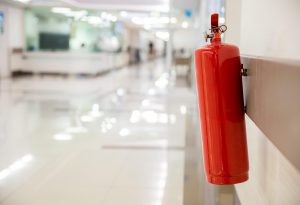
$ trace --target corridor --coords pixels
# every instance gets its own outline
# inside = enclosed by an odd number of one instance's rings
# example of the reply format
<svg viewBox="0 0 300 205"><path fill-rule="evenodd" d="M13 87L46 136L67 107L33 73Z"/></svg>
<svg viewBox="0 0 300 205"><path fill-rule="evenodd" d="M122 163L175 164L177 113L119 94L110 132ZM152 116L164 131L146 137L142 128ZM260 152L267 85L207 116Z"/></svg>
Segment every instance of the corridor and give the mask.
<svg viewBox="0 0 300 205"><path fill-rule="evenodd" d="M37 76L1 81L0 156L0 204L7 205L84 205L182 205L184 198L185 152L186 148L187 116L195 117L195 93L188 85L185 78L176 78L174 73L166 70L165 61L160 59L143 64L127 67L93 78L87 78L72 76L67 78L51 76Z"/></svg>

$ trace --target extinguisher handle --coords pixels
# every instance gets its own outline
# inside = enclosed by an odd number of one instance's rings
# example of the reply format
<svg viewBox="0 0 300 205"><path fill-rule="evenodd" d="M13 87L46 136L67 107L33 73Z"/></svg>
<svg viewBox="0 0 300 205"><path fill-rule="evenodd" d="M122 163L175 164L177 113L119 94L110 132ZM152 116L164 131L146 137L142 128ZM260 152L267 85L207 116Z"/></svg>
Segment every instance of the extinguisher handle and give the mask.
<svg viewBox="0 0 300 205"><path fill-rule="evenodd" d="M219 14L217 13L215 13L211 15L211 30L213 33L217 33L218 31L218 29L217 29L219 26Z"/></svg>
<svg viewBox="0 0 300 205"><path fill-rule="evenodd" d="M224 33L227 29L227 26L225 25L220 25L219 27L219 14L217 13L215 13L211 15L211 27L210 29L211 33L207 33L207 32L204 33L204 37L206 42L209 40L207 39L212 39L216 37L219 38L220 38L220 34Z"/></svg>

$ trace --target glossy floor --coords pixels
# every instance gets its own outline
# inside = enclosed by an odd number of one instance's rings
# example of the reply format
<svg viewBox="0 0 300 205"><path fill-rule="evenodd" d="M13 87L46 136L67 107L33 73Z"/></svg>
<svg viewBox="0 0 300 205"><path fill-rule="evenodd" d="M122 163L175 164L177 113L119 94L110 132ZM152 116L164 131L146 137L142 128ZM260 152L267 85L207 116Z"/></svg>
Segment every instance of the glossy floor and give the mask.
<svg viewBox="0 0 300 205"><path fill-rule="evenodd" d="M0 116L0 204L7 205L83 205L118 205L122 204L129 205L179 205L183 204L186 114L194 104L195 94L186 86L178 82L173 74L167 71L163 61L157 61L139 66L121 69L96 78L83 78L37 77L1 81Z"/></svg>

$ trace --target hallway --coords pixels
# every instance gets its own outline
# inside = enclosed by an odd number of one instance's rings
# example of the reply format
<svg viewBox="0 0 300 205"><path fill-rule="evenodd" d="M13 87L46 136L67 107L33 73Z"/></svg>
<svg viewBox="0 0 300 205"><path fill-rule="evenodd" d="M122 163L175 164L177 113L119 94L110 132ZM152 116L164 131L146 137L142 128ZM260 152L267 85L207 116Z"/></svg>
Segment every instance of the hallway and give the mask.
<svg viewBox="0 0 300 205"><path fill-rule="evenodd" d="M165 64L163 60L157 60L149 63L116 70L96 78L68 77L67 80L61 77L29 77L11 80L5 80L1 81L0 156L0 204L7 205L64 205L68 204L109 205L118 205L122 204L131 205L183 205L184 189L186 127L188 114L194 115L192 111L195 107L195 93L186 84L184 79L176 80L176 76L165 69Z"/></svg>

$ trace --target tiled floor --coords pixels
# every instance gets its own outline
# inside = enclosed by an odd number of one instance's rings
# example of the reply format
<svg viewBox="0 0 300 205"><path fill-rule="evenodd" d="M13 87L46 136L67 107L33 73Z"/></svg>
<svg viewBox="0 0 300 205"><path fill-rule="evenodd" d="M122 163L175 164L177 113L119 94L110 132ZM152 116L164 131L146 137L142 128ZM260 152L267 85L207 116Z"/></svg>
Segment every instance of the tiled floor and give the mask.
<svg viewBox="0 0 300 205"><path fill-rule="evenodd" d="M7 205L94 205L161 205L179 205L183 204L186 115L194 101L195 94L187 86L176 86L176 79L172 73L166 70L162 60L140 66L123 69L95 78L86 79L73 77L68 79L48 77L38 77L1 81L0 104L0 204Z"/></svg>

